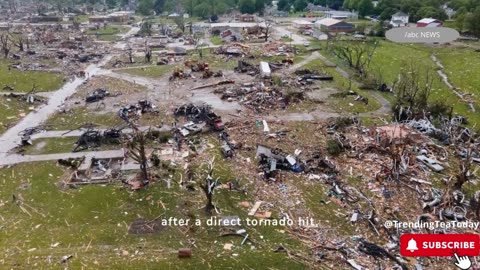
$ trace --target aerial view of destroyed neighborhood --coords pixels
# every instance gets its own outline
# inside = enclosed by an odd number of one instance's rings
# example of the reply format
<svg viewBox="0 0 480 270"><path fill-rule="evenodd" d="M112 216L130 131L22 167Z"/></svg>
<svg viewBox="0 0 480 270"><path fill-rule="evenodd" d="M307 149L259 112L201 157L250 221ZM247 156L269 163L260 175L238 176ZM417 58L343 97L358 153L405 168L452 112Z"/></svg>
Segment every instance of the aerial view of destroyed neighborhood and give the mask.
<svg viewBox="0 0 480 270"><path fill-rule="evenodd" d="M0 0L0 247L0 269L234 269L275 270L316 269L393 270L480 269L480 0L179 0Z"/></svg>

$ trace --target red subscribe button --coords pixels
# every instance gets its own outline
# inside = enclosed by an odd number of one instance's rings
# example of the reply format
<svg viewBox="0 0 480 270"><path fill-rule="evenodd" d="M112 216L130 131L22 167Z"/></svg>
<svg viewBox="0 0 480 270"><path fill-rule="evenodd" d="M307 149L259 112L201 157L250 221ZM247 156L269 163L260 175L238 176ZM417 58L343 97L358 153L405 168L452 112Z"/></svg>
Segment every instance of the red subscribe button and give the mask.
<svg viewBox="0 0 480 270"><path fill-rule="evenodd" d="M400 239L400 252L402 256L452 256L456 253L461 256L478 256L480 253L480 237L476 234L403 234Z"/></svg>

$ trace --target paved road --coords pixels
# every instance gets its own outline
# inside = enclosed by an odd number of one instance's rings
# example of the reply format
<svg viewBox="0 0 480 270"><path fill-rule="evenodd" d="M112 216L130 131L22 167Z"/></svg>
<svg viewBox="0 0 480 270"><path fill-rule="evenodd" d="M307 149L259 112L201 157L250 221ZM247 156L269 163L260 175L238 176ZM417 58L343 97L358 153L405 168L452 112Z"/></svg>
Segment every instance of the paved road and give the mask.
<svg viewBox="0 0 480 270"><path fill-rule="evenodd" d="M40 161L45 161L63 159L74 158L78 158L85 157L86 159L97 158L119 158L124 157L124 153L122 149L117 150L103 151L87 152L65 153L52 154L38 155L28 155L12 154L8 156L8 160L4 158L0 159L0 166L4 166L22 163Z"/></svg>
<svg viewBox="0 0 480 270"><path fill-rule="evenodd" d="M375 116L373 115L381 116L386 115L391 113L391 106L390 102L383 97L377 92L373 91L369 91L368 93L374 97L379 102L381 106L378 110L371 112L361 114L361 115L370 116ZM335 69L341 76L345 78L350 79L350 77L349 73L338 66L319 53L317 52L320 60L321 59L327 66L335 67ZM353 84L357 86L360 84L357 82L352 80L352 84Z"/></svg>
<svg viewBox="0 0 480 270"><path fill-rule="evenodd" d="M54 160L62 158L73 158L85 156L89 158L93 157L104 158L123 157L123 150L106 151L98 151L74 153L64 153L45 155L27 155L11 154L7 156L7 153L20 144L19 132L29 127L37 126L48 119L63 103L66 98L74 94L80 85L85 82L88 78L75 78L74 81L66 83L62 88L55 92L51 92L48 103L25 117L16 125L5 132L0 138L1 149L0 156L0 165L10 165L18 163L35 161ZM85 72L91 75L104 75L129 81L144 85L150 90L161 91L168 91L168 82L155 79L136 76L128 74L115 73L109 70L99 68L111 59L113 55L107 55L102 62L88 66ZM328 112L318 110L313 112L303 113L293 113L281 115L268 116L264 118L269 120L302 121L307 121L323 119L340 116L340 113ZM390 113L390 103L376 92L370 92L383 106L377 111L360 115L384 115ZM302 61L290 67L288 71L290 72L317 58L320 59L330 66L336 66L317 51ZM77 129L64 136L65 131L51 131L34 135L33 139L50 137L79 136L83 132ZM218 97L209 91L205 90L209 93L197 92L190 99L194 101L202 98L204 93L207 102L213 102L214 98L218 99ZM294 44L303 44L307 40L299 35L293 34ZM349 78L349 74L340 68L336 67L337 71L346 78ZM281 33L290 33L288 30L282 27L277 27ZM137 29L132 28L126 35L133 35ZM227 103L227 107L233 107L232 103Z"/></svg>
<svg viewBox="0 0 480 270"><path fill-rule="evenodd" d="M58 107L62 105L66 98L74 94L80 85L85 82L88 78L80 78L76 77L73 81L67 83L57 91L52 94L47 104L30 113L14 126L9 129L0 136L0 144L2 145L0 155L0 159L5 159L8 152L20 144L19 132L27 128L37 126L42 122L46 121L58 108ZM92 64L86 68L85 72L91 75L97 74L100 70L99 66L103 65L111 59L111 56L106 56L103 61L98 64Z"/></svg>
<svg viewBox="0 0 480 270"><path fill-rule="evenodd" d="M302 36L295 33L294 33L285 26L275 26L274 29L274 35L280 38L284 36L287 36L292 38L292 40L291 44L296 45L302 45L309 42L308 41L304 36Z"/></svg>

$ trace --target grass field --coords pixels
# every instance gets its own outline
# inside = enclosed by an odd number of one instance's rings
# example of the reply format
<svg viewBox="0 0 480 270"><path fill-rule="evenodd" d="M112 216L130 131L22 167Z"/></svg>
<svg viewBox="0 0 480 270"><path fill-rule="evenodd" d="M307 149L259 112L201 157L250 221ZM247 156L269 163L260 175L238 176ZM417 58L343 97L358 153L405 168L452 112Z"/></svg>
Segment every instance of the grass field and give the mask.
<svg viewBox="0 0 480 270"><path fill-rule="evenodd" d="M431 100L444 101L454 107L454 112L461 114L476 122L480 121L480 115L476 113L471 112L467 104L461 101L443 82L436 72L438 68L432 60L430 55L439 53L439 57L453 83L467 92L474 93L477 85L480 85L478 76L480 73L479 65L475 59L474 51L470 49L452 48L432 48L420 45L397 44L390 42L380 42L380 46L376 50L370 67L372 71L381 74L386 82L392 83L405 63L413 62L428 69L435 74L432 91Z"/></svg>
<svg viewBox="0 0 480 270"><path fill-rule="evenodd" d="M9 268L36 269L47 269L64 267L59 262L62 256L73 255L68 264L69 268L76 269L267 269L305 269L305 266L292 260L284 253L275 253L271 251L281 245L290 250L299 249L299 243L282 231L283 227L243 226L256 244L245 243L241 246L242 237L219 237L220 226L164 227L156 234L133 234L128 232L130 224L135 221L174 217L194 220L199 219L204 225L207 219L202 209L206 199L199 188L194 192L179 188L178 183L183 169L179 167L169 172L152 169L152 173L158 173L165 178L172 174L172 186L169 190L164 181L152 183L149 187L135 192L131 192L119 184L88 186L82 186L75 189L61 189L58 184L66 174L63 168L58 166L53 161L18 165L0 170L0 212L3 222L0 232L0 245L4 248L0 258L3 264ZM237 215L244 220L248 211L237 204L248 199L244 193L234 192L219 188L215 191L214 202L220 210L222 215ZM235 177L235 171L231 164L225 162L216 146L208 150L209 155L218 156L214 174L224 182ZM191 258L181 260L177 256L177 249L190 246L190 239L195 241ZM199 160L193 167L202 176L204 167ZM225 243L234 243L233 250L224 250ZM12 194L17 198L17 203L12 202ZM211 138L211 144L217 143L217 139ZM249 193L254 190L255 186L249 186Z"/></svg>
<svg viewBox="0 0 480 270"><path fill-rule="evenodd" d="M339 97L330 97L329 99L330 103L329 104L339 112L347 112L360 113L373 111L381 107L377 100L370 95L367 91L363 91L359 89L353 83L350 89L355 91L359 94L369 99L367 106L362 102L354 101L355 96L347 96L343 98ZM333 82L322 82L328 87L333 87L339 90L340 92L349 90L350 83L347 79L342 76L333 68L326 66L323 61L319 59L315 59L300 68L315 70L321 73L325 72L326 73L331 74L334 78Z"/></svg>
<svg viewBox="0 0 480 270"><path fill-rule="evenodd" d="M143 67L128 69L118 70L115 72L124 73L125 73L133 75L146 77L153 78L158 78L163 76L172 72L175 66L176 65L158 65L160 66L155 66Z"/></svg>
<svg viewBox="0 0 480 270"><path fill-rule="evenodd" d="M210 39L211 43L213 43L215 45L219 45L223 44L223 42L220 36L216 35L214 37L213 35Z"/></svg>
<svg viewBox="0 0 480 270"><path fill-rule="evenodd" d="M117 34L122 34L127 32L129 28L128 27L107 25L107 27L102 27L97 30L93 29L89 29L86 33L89 35L98 35L98 39L104 41L113 41L117 39L118 38Z"/></svg>
<svg viewBox="0 0 480 270"><path fill-rule="evenodd" d="M50 126L54 130L65 130L76 129L88 123L92 123L100 127L108 127L123 126L124 122L118 117L116 113L106 112L108 113L99 113L93 112L83 105L79 107L75 107L70 113L57 113L48 119L44 124Z"/></svg>
<svg viewBox="0 0 480 270"><path fill-rule="evenodd" d="M37 88L37 91L42 92L58 90L63 84L63 75L56 73L51 72L31 71L23 71L13 68L9 69L8 66L14 62L12 61L1 59L0 62L0 91L5 86L10 86L14 87L14 92L27 92L31 90L34 84Z"/></svg>
<svg viewBox="0 0 480 270"><path fill-rule="evenodd" d="M78 139L78 137L65 137L61 138L45 138L34 140L32 145L24 147L25 152L22 153L28 155L48 154L61 153L72 152L74 145Z"/></svg>
<svg viewBox="0 0 480 270"><path fill-rule="evenodd" d="M177 66L185 70L185 65L181 64L172 65L168 65L154 66L134 68L124 69L120 69L115 72L125 73L137 76L152 78L159 78L168 74L169 75L175 68ZM190 52L188 59L206 62L209 63L210 67L213 71L220 70L233 70L233 68L237 66L237 61L234 60L226 61L220 58L213 54L207 49L203 49L202 53L203 57L201 60L200 57L195 51Z"/></svg>
<svg viewBox="0 0 480 270"><path fill-rule="evenodd" d="M477 101L480 94L480 52L476 52L475 50L468 48L456 48L453 50L450 48L442 48L435 51L435 53L438 57L445 68L445 72L454 86L462 92L473 94Z"/></svg>
<svg viewBox="0 0 480 270"><path fill-rule="evenodd" d="M434 48L421 45L407 44L400 44L387 41L380 41L378 46L373 56L369 69L375 74L381 74L381 77L386 83L391 85L396 79L399 73L404 66L409 63L415 63L423 69L428 69L434 74L434 78L431 99L433 101L447 101L450 105L454 107L454 112L466 116L474 122L480 121L480 114L472 113L467 104L459 99L443 82L436 72L438 68L432 60L430 55L439 53L440 60L444 59L448 59L443 65L454 74L451 79L456 78L462 80L464 87L477 84L474 74L479 71L476 67L475 58L471 58L472 66L469 72L465 72L465 68L460 68L461 62L461 58L454 55L464 55L464 52L473 53L472 50L456 48ZM348 68L345 63L323 49L322 54L341 67L353 75L353 71ZM384 97L388 100L393 101L395 97L385 94ZM325 46L326 42L317 42L321 45ZM465 58L474 57L467 54ZM464 74L463 77L458 74Z"/></svg>
<svg viewBox="0 0 480 270"><path fill-rule="evenodd" d="M226 70L233 70L237 65L237 60L235 59L226 60L212 52L211 49L206 48L202 49L202 57L204 58L200 58L200 56L195 49L189 52L189 54L188 59L192 60L201 61L209 63L210 68L213 68L215 72L217 70L215 69Z"/></svg>
<svg viewBox="0 0 480 270"><path fill-rule="evenodd" d="M88 19L89 15L77 15L75 18L81 23L88 22Z"/></svg>
<svg viewBox="0 0 480 270"><path fill-rule="evenodd" d="M127 67L144 66L149 64L145 62L145 57L141 56L133 56L133 59L134 63L129 63L129 58L127 54L124 54L113 57L110 61L109 60L105 66L107 68L123 68ZM113 67L113 66L117 61L120 61L125 64L117 67ZM154 57L152 61L153 63L155 58Z"/></svg>
<svg viewBox="0 0 480 270"><path fill-rule="evenodd" d="M7 130L7 128L22 118L19 114L24 113L28 114L28 109L30 105L23 101L18 100L13 98L7 98L3 96L0 96L0 134Z"/></svg>
<svg viewBox="0 0 480 270"><path fill-rule="evenodd" d="M101 76L96 76L89 80L84 84L83 83L72 97L77 97L83 100L92 92L97 89L102 88L106 89L112 97L119 95L121 96L134 94L135 93L144 92L148 89L145 86L124 80L114 78L100 75Z"/></svg>
<svg viewBox="0 0 480 270"><path fill-rule="evenodd" d="M73 137L48 138L41 138L33 141L33 145L30 145L23 148L25 151L21 154L31 155L50 154L63 153L67 153L72 152L79 137L71 136ZM103 144L99 147L94 149L93 148L83 151L99 151L120 149L122 145L114 144Z"/></svg>

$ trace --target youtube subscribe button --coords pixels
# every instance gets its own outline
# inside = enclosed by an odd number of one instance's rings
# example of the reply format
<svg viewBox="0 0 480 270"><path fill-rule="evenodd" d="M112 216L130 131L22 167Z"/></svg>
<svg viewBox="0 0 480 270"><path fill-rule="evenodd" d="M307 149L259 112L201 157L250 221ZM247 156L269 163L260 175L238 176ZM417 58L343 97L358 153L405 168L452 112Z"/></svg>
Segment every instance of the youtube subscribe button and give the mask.
<svg viewBox="0 0 480 270"><path fill-rule="evenodd" d="M465 256L478 256L480 253L480 238L478 234L403 234L400 239L400 252L402 256L413 256L417 257L424 256L452 256L456 253Z"/></svg>

